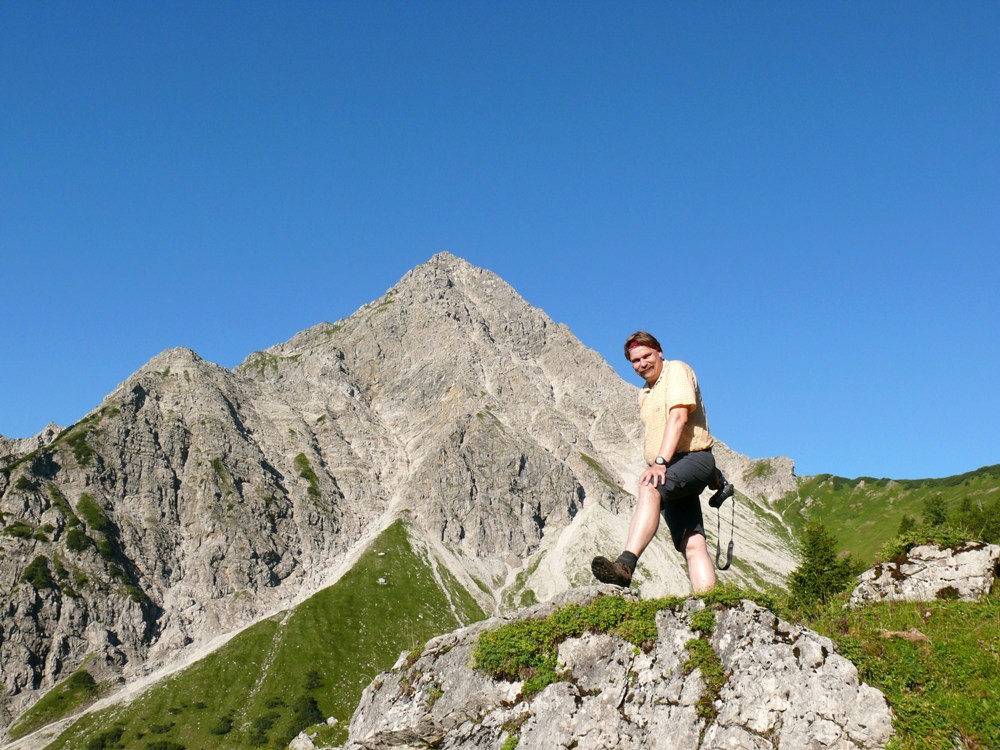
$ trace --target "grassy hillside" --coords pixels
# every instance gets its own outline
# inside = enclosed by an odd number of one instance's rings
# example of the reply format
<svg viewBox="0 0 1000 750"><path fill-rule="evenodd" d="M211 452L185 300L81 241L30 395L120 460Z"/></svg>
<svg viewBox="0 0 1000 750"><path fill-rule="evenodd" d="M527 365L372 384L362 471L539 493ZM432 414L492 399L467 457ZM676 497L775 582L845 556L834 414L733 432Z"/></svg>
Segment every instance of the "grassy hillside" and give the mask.
<svg viewBox="0 0 1000 750"><path fill-rule="evenodd" d="M965 750L988 750L1000 747L1000 683L996 680L1000 669L1000 596L996 592L980 602L942 601L919 603L893 602L870 605L856 610L845 608L846 592L819 611L811 611L803 623L834 641L841 653L857 665L860 678L881 690L894 711L897 736L889 746L892 750L939 750L943 748L961 748ZM795 611L782 614L797 620Z"/></svg>
<svg viewBox="0 0 1000 750"><path fill-rule="evenodd" d="M866 565L874 563L883 544L895 535L904 516L921 519L928 500L940 501L949 512L956 513L967 499L974 507L984 508L1000 502L1000 464L959 475L940 479L906 480L876 479L868 477L849 479L828 475L800 478L797 492L790 494L774 505L800 538L807 522L821 522L839 541L841 548Z"/></svg>
<svg viewBox="0 0 1000 750"><path fill-rule="evenodd" d="M448 592L440 589L428 560L413 549L403 522L397 522L377 539L348 574L301 605L247 629L216 652L150 690L130 704L89 715L76 722L49 747L82 750L125 747L141 750L284 748L295 733L332 715L341 722L336 729L323 731L333 741L346 734L346 726L365 686L381 671L390 668L400 654L430 638L486 616L471 597L448 572L438 568ZM31 725L30 711L19 724Z"/></svg>

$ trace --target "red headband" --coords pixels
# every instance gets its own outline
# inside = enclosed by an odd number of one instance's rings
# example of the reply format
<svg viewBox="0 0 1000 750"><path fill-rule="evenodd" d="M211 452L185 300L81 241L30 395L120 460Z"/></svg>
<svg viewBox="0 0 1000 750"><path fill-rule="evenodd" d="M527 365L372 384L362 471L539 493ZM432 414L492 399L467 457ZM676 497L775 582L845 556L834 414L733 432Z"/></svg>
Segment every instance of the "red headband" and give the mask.
<svg viewBox="0 0 1000 750"><path fill-rule="evenodd" d="M638 346L648 346L653 349L657 351L662 351L659 347L653 344L645 344L637 340L633 340L628 346L629 351L630 350Z"/></svg>

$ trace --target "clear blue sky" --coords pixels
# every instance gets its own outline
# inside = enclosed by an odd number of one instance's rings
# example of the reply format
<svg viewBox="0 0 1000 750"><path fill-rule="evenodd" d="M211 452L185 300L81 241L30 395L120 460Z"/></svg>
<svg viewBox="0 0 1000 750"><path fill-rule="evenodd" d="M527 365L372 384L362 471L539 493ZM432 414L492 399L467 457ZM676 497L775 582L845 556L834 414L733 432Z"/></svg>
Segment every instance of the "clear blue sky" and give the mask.
<svg viewBox="0 0 1000 750"><path fill-rule="evenodd" d="M0 434L17 438L78 420L133 371L164 349L184 345L227 367L316 323L342 318L380 295L411 268L444 249L497 273L634 381L620 350L622 338L640 326L659 335L670 357L689 361L699 374L714 432L736 450L757 457L788 455L802 474L936 478L1000 462L1000 2L755 3L739 2L0 2L0 250L4 310L0 336Z"/></svg>

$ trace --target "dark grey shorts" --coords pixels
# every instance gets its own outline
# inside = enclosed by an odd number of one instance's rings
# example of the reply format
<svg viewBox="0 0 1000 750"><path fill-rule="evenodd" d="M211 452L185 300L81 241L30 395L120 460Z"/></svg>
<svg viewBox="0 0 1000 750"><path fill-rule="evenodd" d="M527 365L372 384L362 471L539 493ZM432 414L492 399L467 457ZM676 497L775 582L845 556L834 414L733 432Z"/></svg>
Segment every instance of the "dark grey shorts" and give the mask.
<svg viewBox="0 0 1000 750"><path fill-rule="evenodd" d="M682 552L682 546L686 537L692 534L705 535L702 511L699 497L706 487L715 468L715 461L711 450L675 454L667 470L666 482L658 487L661 500L661 513L670 531L675 549Z"/></svg>

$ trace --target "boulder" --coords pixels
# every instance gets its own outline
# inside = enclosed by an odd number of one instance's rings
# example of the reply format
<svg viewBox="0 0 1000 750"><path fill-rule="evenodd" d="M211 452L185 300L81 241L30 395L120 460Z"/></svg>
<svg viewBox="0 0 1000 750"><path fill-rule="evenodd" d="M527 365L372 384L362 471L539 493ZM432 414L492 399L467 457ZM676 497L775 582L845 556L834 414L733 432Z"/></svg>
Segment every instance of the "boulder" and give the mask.
<svg viewBox="0 0 1000 750"><path fill-rule="evenodd" d="M850 597L850 606L857 607L870 603L884 601L909 601L916 602L955 598L967 601L979 601L991 591L1000 561L1000 545L977 542L968 542L951 548L939 548L935 546L921 546L913 548L903 558L879 564L858 577L858 584Z"/></svg>

